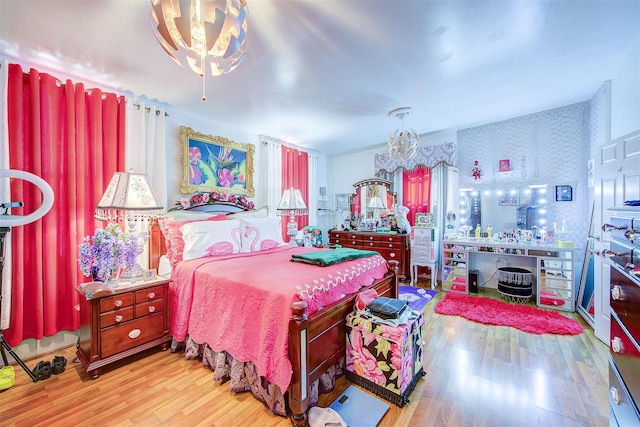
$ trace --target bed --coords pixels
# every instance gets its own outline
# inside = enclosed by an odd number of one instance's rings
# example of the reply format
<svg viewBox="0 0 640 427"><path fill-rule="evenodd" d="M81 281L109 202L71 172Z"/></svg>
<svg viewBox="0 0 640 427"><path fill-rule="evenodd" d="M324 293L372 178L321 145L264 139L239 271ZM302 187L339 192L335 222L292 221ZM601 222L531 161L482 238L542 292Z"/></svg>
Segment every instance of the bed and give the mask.
<svg viewBox="0 0 640 427"><path fill-rule="evenodd" d="M173 255L170 291L170 332L176 342L188 341L208 348L217 360L208 360L209 365L220 363L220 355L251 364L263 385L277 396L279 391L288 408L273 409L278 406L248 388L275 413L290 416L294 425L301 426L306 424L312 386L318 383L323 374L332 373L345 355L345 318L352 310L355 297L362 288L374 287L380 296L397 297L396 264L389 265L378 255L364 257L325 267L290 261L293 254L332 250L282 245L280 229L275 218L266 218L266 209L254 210L245 203L235 201L186 207L177 217L152 225L150 235L150 268L158 268L165 255ZM176 244L182 238L183 259L175 260ZM254 335L261 337L254 343Z"/></svg>

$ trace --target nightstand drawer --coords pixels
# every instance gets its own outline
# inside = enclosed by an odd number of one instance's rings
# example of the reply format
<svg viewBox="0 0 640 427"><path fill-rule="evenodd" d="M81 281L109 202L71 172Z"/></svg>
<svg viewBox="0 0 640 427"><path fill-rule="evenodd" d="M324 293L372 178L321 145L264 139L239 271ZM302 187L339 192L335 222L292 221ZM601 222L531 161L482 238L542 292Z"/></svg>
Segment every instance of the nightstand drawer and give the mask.
<svg viewBox="0 0 640 427"><path fill-rule="evenodd" d="M152 340L163 336L164 330L164 320L162 312L114 326L103 330L101 334L101 357L105 358L132 348Z"/></svg>
<svg viewBox="0 0 640 427"><path fill-rule="evenodd" d="M102 298L100 301L100 309L101 313L102 313L130 306L132 306L134 301L134 295L131 291L127 293L124 293L115 295L110 297Z"/></svg>
<svg viewBox="0 0 640 427"><path fill-rule="evenodd" d="M138 318L151 314L156 313L161 313L163 310L163 299L151 301L150 302L140 303L135 305L135 317Z"/></svg>
<svg viewBox="0 0 640 427"><path fill-rule="evenodd" d="M137 304L142 302L155 300L164 298L163 292L164 286L157 286L141 290L135 292L135 300Z"/></svg>
<svg viewBox="0 0 640 427"><path fill-rule="evenodd" d="M100 314L100 327L104 328L128 321L134 319L134 312L133 307L130 306L120 310L111 311L104 313Z"/></svg>

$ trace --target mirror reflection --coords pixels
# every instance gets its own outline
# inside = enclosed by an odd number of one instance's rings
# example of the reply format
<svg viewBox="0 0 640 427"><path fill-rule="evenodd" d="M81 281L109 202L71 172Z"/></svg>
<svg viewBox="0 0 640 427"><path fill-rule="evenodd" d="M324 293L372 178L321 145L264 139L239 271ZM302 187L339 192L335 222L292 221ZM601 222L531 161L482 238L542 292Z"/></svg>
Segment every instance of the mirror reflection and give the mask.
<svg viewBox="0 0 640 427"><path fill-rule="evenodd" d="M387 218L386 214L394 208L395 200L395 194L391 190L391 182L387 180L378 178L373 178L360 181L354 184L355 192L351 198L350 219L349 223L344 225L348 229L356 229L375 230L379 228L390 228L390 224L386 223L382 220Z"/></svg>
<svg viewBox="0 0 640 427"><path fill-rule="evenodd" d="M547 196L547 186L530 186L523 188L499 189L460 189L460 226L469 226L472 231L479 225L484 233L490 225L494 233L517 228L522 230L541 229L546 226Z"/></svg>

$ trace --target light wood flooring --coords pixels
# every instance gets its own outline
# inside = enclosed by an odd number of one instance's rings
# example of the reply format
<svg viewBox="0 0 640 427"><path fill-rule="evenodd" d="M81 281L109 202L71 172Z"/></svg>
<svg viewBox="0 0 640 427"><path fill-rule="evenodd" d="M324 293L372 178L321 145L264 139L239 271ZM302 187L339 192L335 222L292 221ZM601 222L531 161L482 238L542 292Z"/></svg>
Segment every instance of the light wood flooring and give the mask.
<svg viewBox="0 0 640 427"><path fill-rule="evenodd" d="M608 426L608 405L607 346L594 337L592 329L576 314L567 314L583 323L585 332L577 336L532 335L507 327L486 326L455 316L436 315L432 309L444 295L441 291L425 309L425 375L411 395L411 403L402 409L393 405L380 423L380 427L403 426ZM211 372L198 361L186 361L181 353L174 354L153 349L103 368L102 376L92 381L80 365L72 362L75 347L56 352L69 360L66 372L34 384L20 367L16 365L16 385L0 394L0 426L290 426L290 420L272 414L248 393L233 394L223 385L213 382ZM335 391L321 399L320 406L327 406L350 384L341 377ZM489 291L481 291L482 296L496 296ZM32 368L38 360L30 360L26 364Z"/></svg>

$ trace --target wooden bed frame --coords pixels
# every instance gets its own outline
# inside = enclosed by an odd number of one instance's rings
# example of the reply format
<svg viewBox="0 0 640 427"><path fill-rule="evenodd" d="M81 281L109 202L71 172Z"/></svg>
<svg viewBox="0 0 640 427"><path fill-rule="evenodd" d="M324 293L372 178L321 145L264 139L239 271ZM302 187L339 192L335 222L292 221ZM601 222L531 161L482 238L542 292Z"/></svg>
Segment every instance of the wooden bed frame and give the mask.
<svg viewBox="0 0 640 427"><path fill-rule="evenodd" d="M295 426L306 426L309 406L310 385L332 366L345 356L346 348L346 333L345 318L352 311L356 293L345 296L333 304L309 316L305 312L307 306L305 302L294 302L291 307L292 313L289 325L289 356L293 371L291 380L288 390L288 401L289 407L292 412L292 421ZM166 253L163 235L157 223L151 225L150 236L149 258L150 268L157 269L161 255ZM398 266L397 261L390 261L392 271L376 282L373 286L380 296L397 298L397 282L396 273Z"/></svg>

